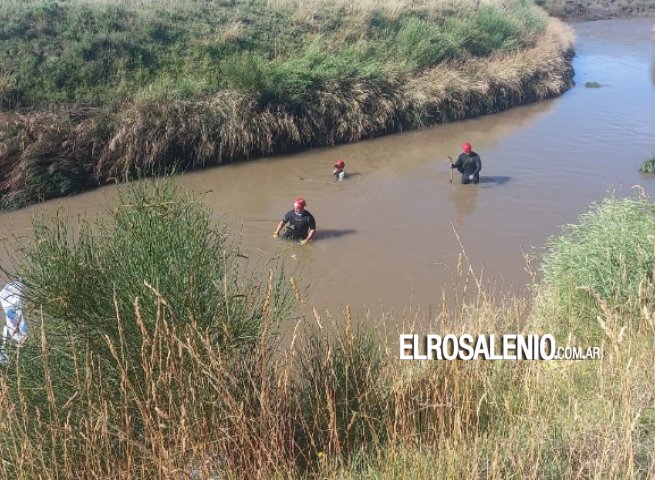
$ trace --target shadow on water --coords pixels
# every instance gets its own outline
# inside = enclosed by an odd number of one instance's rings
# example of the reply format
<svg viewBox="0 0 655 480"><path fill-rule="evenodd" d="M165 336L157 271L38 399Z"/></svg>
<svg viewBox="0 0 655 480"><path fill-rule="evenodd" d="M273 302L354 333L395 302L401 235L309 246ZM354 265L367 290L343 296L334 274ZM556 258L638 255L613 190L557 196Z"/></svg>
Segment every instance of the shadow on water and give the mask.
<svg viewBox="0 0 655 480"><path fill-rule="evenodd" d="M506 176L480 176L479 184L486 184L486 186L498 185L502 185L510 181L512 177Z"/></svg>
<svg viewBox="0 0 655 480"><path fill-rule="evenodd" d="M351 234L357 231L354 229L345 229L341 230L333 229L320 229L316 231L315 240L321 240L329 238L335 238Z"/></svg>

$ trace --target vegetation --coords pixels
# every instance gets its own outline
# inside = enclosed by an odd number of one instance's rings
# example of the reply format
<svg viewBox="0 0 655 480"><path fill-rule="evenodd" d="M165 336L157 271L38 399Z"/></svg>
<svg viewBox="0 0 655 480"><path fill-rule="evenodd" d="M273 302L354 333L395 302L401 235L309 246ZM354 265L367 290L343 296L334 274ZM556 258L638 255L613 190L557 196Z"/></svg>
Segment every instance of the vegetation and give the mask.
<svg viewBox="0 0 655 480"><path fill-rule="evenodd" d="M653 242L655 230L655 210L652 203L636 198L608 198L597 205L593 205L591 211L581 216L578 224L565 226L561 234L548 241L549 254L545 256L541 267L543 291L549 315L566 323L568 330L577 334L585 332L588 337L593 331L602 332L596 320L599 314L609 315L609 311L623 322L636 318L647 296L644 290L651 282L655 265L655 246Z"/></svg>
<svg viewBox="0 0 655 480"><path fill-rule="evenodd" d="M123 99L182 100L210 95L229 88L260 95L264 102L295 102L314 97L328 84L349 79L385 78L392 72L416 73L447 59L466 59L533 46L547 24L545 16L525 2L516 1L506 11L493 4L460 4L456 11L438 12L436 7L448 7L446 2L426 2L413 9L390 12L384 7L354 16L343 6L322 6L316 17L288 19L298 14L292 1L272 5L259 1L239 1L229 8L219 2L186 1L179 5L154 2L144 9L129 3L107 3L34 1L22 3L3 3L0 8L1 30L0 68L7 73L3 95L5 108L44 107L62 103L81 103L89 105L107 105Z"/></svg>
<svg viewBox="0 0 655 480"><path fill-rule="evenodd" d="M386 319L354 319L347 308L341 319L296 310L292 321L286 288L269 275L268 288L252 290L226 261L236 249L226 247L222 228L208 230L198 201L166 185L152 190L139 186L125 194L106 220L75 235L54 228L49 236L37 226L34 240L23 247L21 272L29 284L30 307L34 335L12 360L10 370L0 377L0 459L0 476L19 480L37 478L419 478L651 478L655 473L655 393L652 388L655 336L652 299L655 285L649 271L629 255L606 256L604 248L640 244L653 205L645 199L607 199L582 218L580 226L570 226L544 257L544 283L537 286L537 296L554 288L549 272L566 257L584 271L582 257L602 263L605 285L624 285L627 270L633 277L622 298L596 284L597 296L576 297L586 308L574 308L570 298L551 298L568 302L557 306L570 312L571 323L587 326L574 331L565 324L553 323L549 313L515 297L499 298L483 286L465 303L443 307L423 328L429 333L554 333L560 345L602 346L604 358L594 361L520 362L400 362L393 341L373 334ZM211 238L217 255L202 255L220 271L201 266L197 276L189 266ZM595 298L599 303L600 339L585 312ZM168 246L186 239L179 254L157 246L142 230L147 229ZM277 344L275 320L284 320L285 341ZM229 302L240 303L232 319L220 312ZM165 253L182 271L172 279ZM130 263L133 254L151 268ZM85 243L93 239L96 248L91 253ZM52 282L56 271L63 287ZM75 326L59 333L58 325ZM639 302L640 309L622 308ZM604 223L619 223L598 231ZM61 364L71 368L63 376ZM124 242L113 250L112 241Z"/></svg>
<svg viewBox="0 0 655 480"><path fill-rule="evenodd" d="M0 207L10 207L77 192L116 179L171 172L315 146L350 142L391 132L500 111L519 104L558 95L571 85L572 33L527 0L498 3L467 0L428 0L404 4L404 0L357 5L348 2L240 1L230 3L190 1L179 4L156 1L141 9L128 3L77 2L2 3L0 11L0 100L6 112L0 114Z"/></svg>
<svg viewBox="0 0 655 480"><path fill-rule="evenodd" d="M292 304L289 294L280 283L282 276L273 274L264 286L253 279L236 278L238 249L226 242L226 233L210 224L209 211L192 196L180 191L170 183L160 183L150 187L140 183L120 195L118 205L108 211L106 217L96 221L85 220L76 233L68 231L69 219L61 212L55 219L35 218L34 223L34 240L17 252L15 275L21 278L27 289L26 302L42 309L40 318L46 325L42 348L27 349L4 380L26 389L21 399L43 409L44 415L53 408L59 408L80 389L80 369L96 370L103 375L86 388L101 388L98 392L87 392L118 399L127 394L126 406L134 407L130 424L136 433L145 426L138 415L143 407L132 396L139 397L166 368L175 368L168 361L189 361L186 353L173 343L151 344L153 337L172 335L189 336L206 342L206 348L220 348L223 355L232 356L234 351L249 351L260 339L262 329L288 317ZM45 380L57 395L57 401L42 387ZM206 361L206 353L195 351L196 360ZM158 391L157 395L177 395L179 391ZM52 358L44 365L42 355Z"/></svg>
<svg viewBox="0 0 655 480"><path fill-rule="evenodd" d="M650 156L652 157L646 159L641 165L639 171L643 173L655 173L655 155Z"/></svg>
<svg viewBox="0 0 655 480"><path fill-rule="evenodd" d="M652 15L655 11L655 4L649 0L535 0L536 4L543 7L550 14L562 18L573 18L596 19L619 17L645 15Z"/></svg>
<svg viewBox="0 0 655 480"><path fill-rule="evenodd" d="M597 82L593 81L591 82L587 82L583 85L587 88L599 88L602 86Z"/></svg>

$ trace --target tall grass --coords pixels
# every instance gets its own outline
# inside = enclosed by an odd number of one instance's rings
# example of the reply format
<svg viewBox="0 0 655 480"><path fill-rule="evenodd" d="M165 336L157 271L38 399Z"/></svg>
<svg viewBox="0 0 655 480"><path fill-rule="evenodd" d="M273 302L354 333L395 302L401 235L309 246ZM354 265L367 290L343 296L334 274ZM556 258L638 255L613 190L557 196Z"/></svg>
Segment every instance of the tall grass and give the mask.
<svg viewBox="0 0 655 480"><path fill-rule="evenodd" d="M15 207L53 197L76 193L113 180L165 173L314 146L348 142L430 124L494 112L561 93L571 85L571 35L526 0L476 2L472 0L385 1L358 4L296 1L171 2L37 1L0 3L0 170L0 208Z"/></svg>
<svg viewBox="0 0 655 480"><path fill-rule="evenodd" d="M581 216L579 223L565 226L561 234L551 238L547 244L548 252L541 265L544 298L554 316L567 324L565 329L584 337L601 330L596 320L598 314L603 313L602 305L611 305L622 322L637 318L640 308L639 295L644 286L652 282L655 265L655 211L651 203L642 198L618 198L610 197L593 206L589 212Z"/></svg>
<svg viewBox="0 0 655 480"><path fill-rule="evenodd" d="M47 258L28 257L31 268L25 269L33 335L11 360L11 367L0 379L0 477L20 479L89 478L390 478L651 478L655 473L655 402L651 374L654 367L655 321L652 299L655 283L647 277L637 294L643 309L619 312L600 298L603 338L588 337L576 346L602 346L604 358L594 361L521 362L457 361L399 362L395 330L387 331L389 318L355 318L347 308L342 318L300 311L291 322L282 286L276 288L276 275L268 275L263 299L245 289L227 297L218 290L203 297L208 304L247 297L261 314L258 331L242 345L247 348L230 349L195 317L193 306L182 312L172 300L186 302L197 292L198 282L180 282L185 296L166 290L167 283L135 290L145 275L138 267L131 276L117 264L116 289L97 288L100 281L89 276L63 275L61 280L87 295L68 298L40 297L35 291L42 287L54 295L49 277L40 272L68 257L70 266L57 272L77 271L85 256L70 255L72 238L60 230L48 248L36 246ZM538 310L531 310L525 299L495 295L484 287L470 265L463 264L460 282L479 285L455 306L444 303L433 318L396 317L398 333L551 333L558 327ZM116 207L133 213L120 214L144 227L154 222L153 237L163 240L156 226L163 215L173 238L178 224L194 223L195 198L175 198L191 212L190 218L164 215L166 187L152 196L134 194ZM115 305L103 318L113 319L113 331L104 330L105 348L91 348L92 341L74 328L59 332L56 326L69 320L54 317L65 302L91 312L110 295ZM274 335L276 315L285 319L286 339L280 344ZM127 244L153 247L149 239L137 235ZM604 273L621 278L625 266L618 263ZM99 321L96 313L80 319L82 326ZM625 229L623 239L628 243L638 229ZM614 212L616 199L597 208ZM643 328L622 330L625 323L639 324ZM110 248L106 243L96 254L102 258ZM641 222L637 216L628 216L623 222ZM118 286L132 292L123 295Z"/></svg>
<svg viewBox="0 0 655 480"><path fill-rule="evenodd" d="M272 272L268 282L238 275L238 247L227 242L225 232L211 225L208 211L198 199L163 181L152 186L138 183L120 195L117 205L107 210L106 217L96 221L84 220L76 232L69 231L69 220L61 213L54 219L36 218L33 227L34 239L17 252L15 274L21 277L28 290L25 300L45 324L41 347L26 348L5 380L24 389L23 400L42 409L47 416L77 395L82 376L100 374L88 394L119 398L125 395L125 414L136 438L146 426L141 400L147 389L156 388L155 396L178 397L182 390L162 390L156 385L168 369L176 369L176 362L190 361L181 344L161 343L161 337L176 336L203 341L203 350L194 351L195 358L202 362L214 351L235 363L232 368L239 368L240 359L247 356L267 328L266 342L274 342L271 329L292 310L292 297L283 284L282 272ZM52 358L47 364L42 361L43 354ZM45 380L52 392L41 389ZM198 402L213 401L204 396Z"/></svg>

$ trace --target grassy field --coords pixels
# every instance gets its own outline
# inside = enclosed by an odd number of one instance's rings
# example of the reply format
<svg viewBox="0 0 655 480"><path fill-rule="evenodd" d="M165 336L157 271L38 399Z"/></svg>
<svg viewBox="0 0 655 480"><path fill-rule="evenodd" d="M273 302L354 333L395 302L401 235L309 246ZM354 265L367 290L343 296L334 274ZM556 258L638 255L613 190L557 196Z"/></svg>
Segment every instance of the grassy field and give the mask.
<svg viewBox="0 0 655 480"><path fill-rule="evenodd" d="M322 145L327 146L494 112L560 94L571 85L572 32L527 0L493 1L453 0L395 1L358 3L313 1L151 2L77 2L4 2L0 4L0 174L0 207L19 206L46 198L71 194L112 180L177 171Z"/></svg>
<svg viewBox="0 0 655 480"><path fill-rule="evenodd" d="M259 276L244 278L234 266L243 260L236 246L227 243L222 227L211 225L199 199L169 185L128 187L103 219L90 220L77 232L62 231L63 217L35 220L35 235L16 256L17 271L27 284L32 336L22 350L11 352L11 365L0 377L0 477L19 479L251 478L416 479L449 478L528 479L654 478L655 472L655 392L652 387L655 342L653 238L639 226L652 219L655 207L647 198L606 199L547 247L532 300L495 295L482 285L454 306L443 305L432 319L394 318L399 331L418 333L550 333L560 346L601 347L602 359L582 361L400 361L387 318L354 318L348 309L336 317L305 308L296 282L279 269L261 265ZM645 250L643 259L621 254L605 255L609 245L626 244L625 250ZM476 284L476 273L463 256L458 281ZM580 266L580 278L547 274L571 264ZM213 249L212 267L193 267L204 249ZM620 299L611 290L623 282L626 270L635 277ZM169 254L180 274L171 276Z"/></svg>
<svg viewBox="0 0 655 480"><path fill-rule="evenodd" d="M404 10L401 4L384 4L379 8L353 10L326 2L274 2L252 1L230 2L196 2L187 0L178 4L153 2L142 8L131 2L30 2L2 5L0 16L2 20L0 64L4 73L4 91L0 90L4 108L45 108L61 104L110 105L133 99L178 100L208 96L227 89L256 93L266 102L305 102L330 83L350 78L385 78L394 73L416 74L445 60L466 59L533 46L546 25L546 18L526 2L513 1L510 8L486 2L476 8L473 3L435 0Z"/></svg>

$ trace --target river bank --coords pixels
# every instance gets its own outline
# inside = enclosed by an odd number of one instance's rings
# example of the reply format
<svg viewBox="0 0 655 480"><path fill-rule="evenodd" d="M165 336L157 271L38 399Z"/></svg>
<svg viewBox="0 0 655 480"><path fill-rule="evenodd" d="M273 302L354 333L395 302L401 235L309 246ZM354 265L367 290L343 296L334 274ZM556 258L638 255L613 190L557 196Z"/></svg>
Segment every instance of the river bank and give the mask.
<svg viewBox="0 0 655 480"><path fill-rule="evenodd" d="M645 16L655 16L655 4L648 0L594 0L590 1L572 0L537 0L537 4L541 6L551 15L567 20L579 21L586 20L596 20L618 18L625 18Z"/></svg>
<svg viewBox="0 0 655 480"><path fill-rule="evenodd" d="M406 17L368 12L364 17L373 47L337 50L339 62L316 45L316 31L300 59L262 61L259 57L237 53L219 63L228 88L211 89L196 82L186 93L177 88L154 90L146 85L123 103L92 105L72 104L25 112L7 109L0 119L0 207L16 207L44 199L76 193L121 178L180 171L321 146L353 142L390 133L502 111L511 107L559 95L572 85L573 36L568 26L521 2L510 4L505 12L492 5L473 6L465 1L458 10L443 9L445 4L426 2L422 9ZM394 46L399 42L408 47L377 63L364 61L384 50L395 27ZM34 102L48 100L40 90L26 89L24 95L10 96L5 87L5 99L32 98ZM84 89L61 92L73 99L95 98ZM305 68L315 68L316 73L304 75ZM443 45L455 45L454 51L444 50ZM346 67L355 57L357 68ZM465 35L472 27L476 37ZM463 20L452 20L464 12Z"/></svg>

